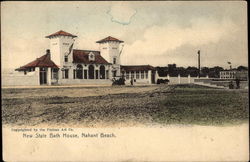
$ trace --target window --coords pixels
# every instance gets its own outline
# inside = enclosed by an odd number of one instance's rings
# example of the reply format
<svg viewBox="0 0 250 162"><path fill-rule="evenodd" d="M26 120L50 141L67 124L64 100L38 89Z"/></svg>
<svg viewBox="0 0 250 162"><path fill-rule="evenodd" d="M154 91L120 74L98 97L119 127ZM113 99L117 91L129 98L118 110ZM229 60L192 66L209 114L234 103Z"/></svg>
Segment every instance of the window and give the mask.
<svg viewBox="0 0 250 162"><path fill-rule="evenodd" d="M113 64L116 64L116 58L113 58Z"/></svg>
<svg viewBox="0 0 250 162"><path fill-rule="evenodd" d="M141 79L144 79L144 71L141 71Z"/></svg>
<svg viewBox="0 0 250 162"><path fill-rule="evenodd" d="M105 67L106 66L102 65L100 67L100 79L105 79Z"/></svg>
<svg viewBox="0 0 250 162"><path fill-rule="evenodd" d="M88 69L89 75L88 79L89 78L90 79L94 79L94 66L93 65L89 65Z"/></svg>
<svg viewBox="0 0 250 162"><path fill-rule="evenodd" d="M52 69L52 79L58 79L58 69Z"/></svg>
<svg viewBox="0 0 250 162"><path fill-rule="evenodd" d="M125 76L125 72L123 70L122 72L122 78L126 77Z"/></svg>
<svg viewBox="0 0 250 162"><path fill-rule="evenodd" d="M65 69L65 79L68 79L69 77L69 69Z"/></svg>
<svg viewBox="0 0 250 162"><path fill-rule="evenodd" d="M106 70L106 74L108 80L109 78L109 70Z"/></svg>
<svg viewBox="0 0 250 162"><path fill-rule="evenodd" d="M87 79L87 75L88 71L86 70L84 70L84 79Z"/></svg>
<svg viewBox="0 0 250 162"><path fill-rule="evenodd" d="M136 74L136 79L139 79L139 71L137 71Z"/></svg>
<svg viewBox="0 0 250 162"><path fill-rule="evenodd" d="M126 79L129 79L129 72L126 72Z"/></svg>
<svg viewBox="0 0 250 162"><path fill-rule="evenodd" d="M131 79L135 78L134 77L134 71L132 71L131 74Z"/></svg>
<svg viewBox="0 0 250 162"><path fill-rule="evenodd" d="M116 77L116 71L113 71L113 77Z"/></svg>
<svg viewBox="0 0 250 162"><path fill-rule="evenodd" d="M64 69L62 72L63 79L68 79L69 77L69 69Z"/></svg>
<svg viewBox="0 0 250 162"><path fill-rule="evenodd" d="M144 74L146 74L145 78L148 79L148 71L146 71L146 73Z"/></svg>
<svg viewBox="0 0 250 162"><path fill-rule="evenodd" d="M64 62L68 62L68 56L64 56Z"/></svg>
<svg viewBox="0 0 250 162"><path fill-rule="evenodd" d="M98 75L98 74L99 73L97 69L95 72L95 76L97 80L99 76Z"/></svg>
<svg viewBox="0 0 250 162"><path fill-rule="evenodd" d="M78 64L76 70L76 78L79 79L83 79L83 69L82 65Z"/></svg>

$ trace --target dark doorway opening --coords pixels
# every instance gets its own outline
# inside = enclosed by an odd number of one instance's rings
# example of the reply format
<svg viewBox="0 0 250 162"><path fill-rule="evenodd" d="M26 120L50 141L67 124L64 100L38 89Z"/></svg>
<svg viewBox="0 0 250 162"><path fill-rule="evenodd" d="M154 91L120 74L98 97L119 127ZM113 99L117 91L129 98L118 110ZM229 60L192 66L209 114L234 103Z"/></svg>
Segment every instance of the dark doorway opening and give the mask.
<svg viewBox="0 0 250 162"><path fill-rule="evenodd" d="M47 73L45 68L40 68L39 78L40 80L40 85L45 84L47 84Z"/></svg>
<svg viewBox="0 0 250 162"><path fill-rule="evenodd" d="M89 65L88 69L89 73L89 79L94 79L94 66L93 65Z"/></svg>
<svg viewBox="0 0 250 162"><path fill-rule="evenodd" d="M76 78L79 79L83 79L83 69L82 65L77 65L76 74Z"/></svg>
<svg viewBox="0 0 250 162"><path fill-rule="evenodd" d="M100 79L105 79L105 66L101 65L100 68Z"/></svg>

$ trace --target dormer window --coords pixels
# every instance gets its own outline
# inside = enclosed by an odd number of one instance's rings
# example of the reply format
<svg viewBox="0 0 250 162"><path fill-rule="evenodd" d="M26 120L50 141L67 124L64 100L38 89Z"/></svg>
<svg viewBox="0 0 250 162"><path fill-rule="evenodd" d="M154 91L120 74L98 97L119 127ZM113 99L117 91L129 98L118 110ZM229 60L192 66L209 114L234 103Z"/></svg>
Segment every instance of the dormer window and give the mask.
<svg viewBox="0 0 250 162"><path fill-rule="evenodd" d="M89 59L90 61L94 61L95 60L95 56L91 51L89 54Z"/></svg>

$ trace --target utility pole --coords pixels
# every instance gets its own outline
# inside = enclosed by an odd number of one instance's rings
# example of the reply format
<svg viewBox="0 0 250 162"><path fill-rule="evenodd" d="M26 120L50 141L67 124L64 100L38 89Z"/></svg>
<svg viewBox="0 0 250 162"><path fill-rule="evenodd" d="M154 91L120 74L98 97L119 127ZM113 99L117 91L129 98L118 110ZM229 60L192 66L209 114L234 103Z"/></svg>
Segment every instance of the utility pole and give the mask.
<svg viewBox="0 0 250 162"><path fill-rule="evenodd" d="M198 70L199 70L198 74L198 78L200 78L200 50L198 50Z"/></svg>

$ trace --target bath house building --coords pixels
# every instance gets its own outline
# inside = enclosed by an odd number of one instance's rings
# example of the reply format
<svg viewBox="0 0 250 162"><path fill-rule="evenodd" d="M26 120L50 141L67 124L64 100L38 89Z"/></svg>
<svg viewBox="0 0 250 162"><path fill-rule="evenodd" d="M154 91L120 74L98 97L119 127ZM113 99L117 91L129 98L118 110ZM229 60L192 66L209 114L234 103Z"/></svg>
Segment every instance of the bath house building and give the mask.
<svg viewBox="0 0 250 162"><path fill-rule="evenodd" d="M85 84L93 85L98 84L112 84L112 79L117 78L124 77L126 81L126 84L130 84L130 80L132 79L139 84L151 84L155 83L155 77L156 73L154 67L149 65L137 65L133 66L127 65L121 65L120 56L122 52L121 44L125 42L110 36L96 42L99 44L99 51L73 49L74 42L77 36L61 30L45 37L50 40L50 49L47 49L45 55L42 56L27 64L16 69L17 72L23 76L21 80L22 84L33 85L46 85Z"/></svg>

